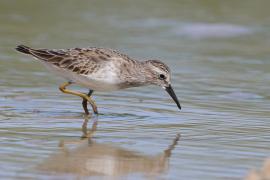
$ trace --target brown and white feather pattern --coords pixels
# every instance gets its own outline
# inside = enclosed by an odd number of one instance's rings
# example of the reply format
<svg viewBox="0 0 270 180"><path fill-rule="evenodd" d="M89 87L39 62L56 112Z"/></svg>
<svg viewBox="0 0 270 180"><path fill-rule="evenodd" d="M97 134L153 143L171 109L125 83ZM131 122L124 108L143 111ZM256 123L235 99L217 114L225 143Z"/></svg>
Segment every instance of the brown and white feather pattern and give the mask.
<svg viewBox="0 0 270 180"><path fill-rule="evenodd" d="M99 66L103 65L104 63L108 63L109 60L113 58L122 58L120 57L128 58L128 57L117 52L113 50L98 48L90 47L92 48L77 48L62 50L58 50L36 49L38 50L33 49L29 49L30 54L37 58L47 62L61 68L75 72L82 75L87 75L92 73L99 69Z"/></svg>
<svg viewBox="0 0 270 180"><path fill-rule="evenodd" d="M90 87L95 90L114 90L129 87L140 86L145 80L144 74L141 62L132 59L128 56L117 51L110 49L92 47L86 48L79 48L54 50L42 49L33 49L26 46L20 45L16 49L21 52L32 55L36 58L41 60L46 67L54 72L59 75L64 77L70 81L75 82L82 85Z"/></svg>

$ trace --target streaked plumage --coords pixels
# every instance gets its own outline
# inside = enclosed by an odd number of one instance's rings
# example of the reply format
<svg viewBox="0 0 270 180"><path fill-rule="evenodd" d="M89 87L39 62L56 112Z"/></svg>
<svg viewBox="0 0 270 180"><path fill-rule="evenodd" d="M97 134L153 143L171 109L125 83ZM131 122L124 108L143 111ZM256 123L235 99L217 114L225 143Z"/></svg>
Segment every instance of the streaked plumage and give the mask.
<svg viewBox="0 0 270 180"><path fill-rule="evenodd" d="M84 86L92 90L103 91L109 91L132 87L154 84L167 88L171 87L170 82L171 76L169 67L161 61L155 60L140 61L133 59L126 55L114 50L110 49L90 47L88 48L80 48L52 50L46 49L35 49L22 45L20 45L15 49L21 52L31 55L38 59L49 69L58 75L64 77L70 82ZM170 94L177 103L178 107L181 108L174 93L174 95Z"/></svg>

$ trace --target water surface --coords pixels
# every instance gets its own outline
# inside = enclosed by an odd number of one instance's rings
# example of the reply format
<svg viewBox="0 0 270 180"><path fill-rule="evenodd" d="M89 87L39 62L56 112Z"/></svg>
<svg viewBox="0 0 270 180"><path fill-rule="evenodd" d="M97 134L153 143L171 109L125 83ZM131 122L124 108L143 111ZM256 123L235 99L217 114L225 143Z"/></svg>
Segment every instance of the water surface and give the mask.
<svg viewBox="0 0 270 180"><path fill-rule="evenodd" d="M0 176L5 179L26 178L72 179L76 177L93 178L118 176L130 179L147 179L151 178L164 179L242 179L247 173L249 169L259 167L265 158L270 156L270 110L270 104L269 17L269 2L265 0L253 1L249 0L244 3L240 1L146 1L102 1L76 2L72 1L58 2L52 1L13 0L0 2L0 35L1 39L0 58ZM78 97L63 94L58 91L58 85L64 81L50 73L38 62L14 51L14 46L22 43L30 46L46 48L68 48L76 46L100 46L118 49L136 59L161 59L169 65L173 73L173 85L183 108L181 112L162 88L149 86L108 93L95 92L94 97L101 113L96 119L89 118L88 127L91 127L94 120L98 121L97 129L91 137L91 142L81 138L84 119L81 101ZM91 163L104 162L105 171L101 168L89 168L97 174L84 174L79 171L62 171L63 166L59 166L50 160L59 158L67 164L81 159L79 151L89 160L83 162L87 165L75 167L92 167ZM160 159L180 132L181 136L162 165ZM83 92L88 92L86 88L72 87ZM124 164L122 171L114 167L120 167L119 162ZM147 169L135 168L146 164ZM85 153L89 149L93 155ZM62 142L66 143L63 151ZM137 163L130 163L133 159Z"/></svg>

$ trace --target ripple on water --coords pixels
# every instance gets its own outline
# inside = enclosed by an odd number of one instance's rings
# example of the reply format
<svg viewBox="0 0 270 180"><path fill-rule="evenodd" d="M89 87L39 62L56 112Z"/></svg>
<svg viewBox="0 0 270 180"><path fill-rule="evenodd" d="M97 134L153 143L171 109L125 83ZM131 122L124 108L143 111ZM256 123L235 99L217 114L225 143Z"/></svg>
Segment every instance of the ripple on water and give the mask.
<svg viewBox="0 0 270 180"><path fill-rule="evenodd" d="M234 100L237 101L249 100L256 99L254 100L259 99L263 99L264 97L260 95L254 93L244 92L232 92L227 94L221 95L220 96L221 98Z"/></svg>
<svg viewBox="0 0 270 180"><path fill-rule="evenodd" d="M108 1L77 1L75 7L73 3L63 3L56 0L52 5L46 1L27 0L32 4L28 7L24 1L14 0L9 2L1 3L1 24L0 71L0 173L1 179L83 179L89 177L80 177L75 171L82 171L87 163L90 170L111 174L122 168L131 173L124 177L128 179L147 179L149 172L163 171L151 179L186 179L191 180L242 179L250 169L260 165L265 157L269 155L270 100L269 91L270 70L269 51L269 1L263 0L264 7L259 2L250 0L243 7L243 2L233 1L143 1L115 1L108 6ZM98 117L97 129L90 142L82 141L84 121L80 98L62 94L58 90L59 80L35 61L14 51L14 44L21 42L37 47L60 48L76 46L101 46L115 48L127 53L132 57L161 59L171 67L173 84L183 108L180 112L163 88L149 86L109 93L95 92L94 97L101 113ZM181 136L179 142L172 151L168 162L162 161L162 155L179 132ZM48 170L40 172L37 166L44 163ZM86 88L73 88L86 93ZM94 119L90 119L88 129L92 126ZM15 11L25 20L13 15ZM103 169L94 165L104 163ZM67 149L61 147L64 141L67 145ZM67 173L68 169L75 174Z"/></svg>

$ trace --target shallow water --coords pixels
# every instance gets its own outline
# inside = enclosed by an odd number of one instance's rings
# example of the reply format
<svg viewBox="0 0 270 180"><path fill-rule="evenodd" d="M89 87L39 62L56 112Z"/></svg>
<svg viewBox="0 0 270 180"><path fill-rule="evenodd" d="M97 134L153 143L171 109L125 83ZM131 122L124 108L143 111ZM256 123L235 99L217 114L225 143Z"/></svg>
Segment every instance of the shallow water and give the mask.
<svg viewBox="0 0 270 180"><path fill-rule="evenodd" d="M110 3L106 1L77 2L71 1L60 2L53 1L13 0L0 2L0 35L1 39L0 60L0 176L6 179L22 178L39 179L46 178L57 179L90 178L97 179L101 176L106 179L118 178L139 179L242 179L247 173L249 169L259 167L265 158L270 156L270 105L269 16L269 1L264 0L256 1L198 1L117 1ZM51 74L38 62L13 50L16 45L21 43L36 47L53 48L68 48L76 46L98 46L114 48L139 59L161 59L171 67L173 74L173 86L181 102L183 108L180 112L163 89L151 86L131 89L110 93L95 92L94 97L99 107L100 115L89 119L88 126L90 130L94 121L98 122L96 132L88 139L81 139L84 120L80 98L60 93L57 87L63 80ZM170 147L180 132L181 138L173 147L170 154L164 158L165 150ZM88 92L85 88L73 87L81 91Z"/></svg>

